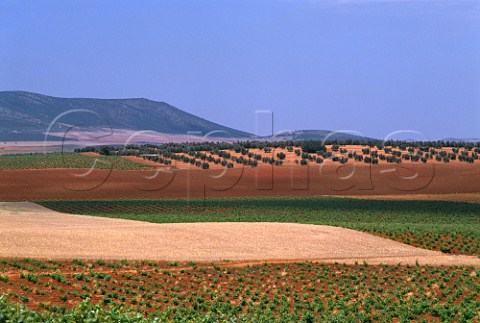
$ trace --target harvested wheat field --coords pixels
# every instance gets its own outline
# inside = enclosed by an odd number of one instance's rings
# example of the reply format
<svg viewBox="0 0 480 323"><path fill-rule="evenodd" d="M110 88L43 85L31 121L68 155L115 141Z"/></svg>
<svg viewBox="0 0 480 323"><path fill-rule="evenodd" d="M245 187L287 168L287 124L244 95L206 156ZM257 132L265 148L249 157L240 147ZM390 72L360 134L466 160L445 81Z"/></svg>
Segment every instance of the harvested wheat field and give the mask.
<svg viewBox="0 0 480 323"><path fill-rule="evenodd" d="M372 264L395 264L402 263L432 265L480 265L480 258L470 256L453 256L414 247L353 230L327 226L280 223L203 223L157 224L133 221L66 214L55 212L32 203L0 203L0 257L5 258L81 259L183 261L209 262L227 260L239 262L311 260L348 263L367 261Z"/></svg>

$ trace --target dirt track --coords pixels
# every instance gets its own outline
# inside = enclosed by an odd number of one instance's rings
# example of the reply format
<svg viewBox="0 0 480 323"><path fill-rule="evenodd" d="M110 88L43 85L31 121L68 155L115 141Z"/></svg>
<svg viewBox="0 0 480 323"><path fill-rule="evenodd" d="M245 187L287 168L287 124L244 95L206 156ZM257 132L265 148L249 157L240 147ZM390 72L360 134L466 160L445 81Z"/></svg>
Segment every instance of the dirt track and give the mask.
<svg viewBox="0 0 480 323"><path fill-rule="evenodd" d="M449 256L436 252L416 248L368 234L347 229L326 226L274 223L227 223L155 224L133 221L56 213L32 203L0 203L0 257L10 258L87 259L114 259L205 262L227 260L239 262L263 261L317 260L327 262L340 262L351 263L365 260L371 264L383 263L388 264L408 263L413 264L418 260L419 264L442 265L480 265L480 259L476 257L462 256Z"/></svg>

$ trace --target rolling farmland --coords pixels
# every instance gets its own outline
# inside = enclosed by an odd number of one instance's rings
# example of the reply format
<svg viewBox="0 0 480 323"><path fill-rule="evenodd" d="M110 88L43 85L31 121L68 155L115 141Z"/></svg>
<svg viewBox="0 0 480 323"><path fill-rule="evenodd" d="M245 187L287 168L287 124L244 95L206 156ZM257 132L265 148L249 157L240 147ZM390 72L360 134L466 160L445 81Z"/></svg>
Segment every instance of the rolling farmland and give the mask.
<svg viewBox="0 0 480 323"><path fill-rule="evenodd" d="M134 1L0 1L0 323L365 323L369 322L410 323L450 322L480 323L480 0L454 0Z"/></svg>
<svg viewBox="0 0 480 323"><path fill-rule="evenodd" d="M448 201L414 200L417 195L457 199L464 195L474 203L478 194L478 147L437 147L400 145L393 147L331 145L316 151L301 144L283 147L255 146L248 147L225 144L218 146L196 144L192 150L182 145L111 147L86 148L82 153L18 155L0 157L1 200L33 201L42 206L61 213L54 215L63 221L57 224L39 209L30 209L29 221L35 216L34 230L50 230L51 237L76 229L66 224L81 217L78 229L68 235L88 241L90 250L107 249L107 244L121 248L121 238L127 239L127 230L148 238L146 223L162 224L201 223L213 229L213 223L253 223L290 225L288 238L293 232L293 223L353 229L418 248L431 250L449 258L449 267L439 261L435 267L423 262L419 254L403 264L378 260L324 262L309 260L299 261L295 258L264 261L240 261L190 262L186 261L170 262L155 260L143 261L139 258L108 260L34 257L26 259L0 258L0 319L18 320L22 316L38 321L80 320L95 319L133 321L150 320L218 322L237 319L245 322L296 321L478 321L480 315L479 266L472 265L480 256L480 204ZM134 220L140 222L118 223L117 231L107 225L102 230L86 229L90 220L76 214L104 218ZM419 176L414 180L427 185L423 188L405 192L411 182L403 180L416 172ZM18 213L13 231L22 226L27 230L27 214L13 210L10 214ZM84 239L87 231L101 239L116 236L101 245L94 239ZM220 229L202 237L211 245L217 245L208 236L221 236ZM171 228L182 237L193 233L182 227ZM54 241L56 246L67 246L71 241ZM469 255L461 266L451 265ZM404 193L411 200L395 200ZM249 252L256 249L248 244L243 244ZM255 246L255 236L246 235ZM369 248L387 248L385 243ZM179 244L181 250L195 250ZM142 251L149 251L146 240ZM36 245L39 256L41 238ZM347 178L353 168L355 176ZM320 244L306 248L321 248Z"/></svg>
<svg viewBox="0 0 480 323"><path fill-rule="evenodd" d="M394 201L364 200L345 198L322 197L322 198L249 198L198 200L145 200L81 201L47 201L38 203L49 208L62 212L144 221L156 223L223 222L277 222L302 223L339 226L367 232L400 242L427 249L457 254L480 255L480 204L442 201Z"/></svg>

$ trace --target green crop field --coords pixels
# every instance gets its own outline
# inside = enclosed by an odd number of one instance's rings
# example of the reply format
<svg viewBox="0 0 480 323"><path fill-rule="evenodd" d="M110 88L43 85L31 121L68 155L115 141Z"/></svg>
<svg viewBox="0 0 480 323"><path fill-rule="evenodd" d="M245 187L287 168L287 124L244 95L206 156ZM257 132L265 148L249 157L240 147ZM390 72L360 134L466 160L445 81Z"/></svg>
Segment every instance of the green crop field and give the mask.
<svg viewBox="0 0 480 323"><path fill-rule="evenodd" d="M40 321L63 322L133 322L144 321L167 322L364 322L426 322L439 321L478 322L480 307L480 269L471 267L387 266L373 266L363 263L354 265L326 264L303 262L287 264L266 264L243 267L232 267L228 263L211 265L144 262L131 263L127 261L115 262L74 260L67 262L25 260L11 261L0 260L0 290L8 290L7 294L0 297L0 322Z"/></svg>
<svg viewBox="0 0 480 323"><path fill-rule="evenodd" d="M63 168L86 168L107 169L130 170L138 170L152 167L150 167L118 156L89 156L76 153L51 153L47 154L33 154L0 156L0 170L36 169Z"/></svg>
<svg viewBox="0 0 480 323"><path fill-rule="evenodd" d="M380 322L477 322L480 318L480 271L478 267L447 267L355 264L351 265L308 262L258 264L240 267L226 262L208 264L116 261L54 261L0 259L0 322L14 322L22 320L49 322L81 322L86 321L123 322ZM416 246L445 252L480 256L480 204L442 201L388 201L330 197L276 197L272 198L231 198L196 200L110 200L44 201L40 205L62 212L163 223L196 222L285 222L340 226L368 232Z"/></svg>
<svg viewBox="0 0 480 323"><path fill-rule="evenodd" d="M159 223L198 222L283 222L317 224L339 226L364 231L422 248L461 254L480 255L480 204L439 201L387 201L329 197L305 198L293 198L279 197L275 198L234 198L203 200L110 200L88 201L44 201L39 203L49 208L62 212L136 220Z"/></svg>

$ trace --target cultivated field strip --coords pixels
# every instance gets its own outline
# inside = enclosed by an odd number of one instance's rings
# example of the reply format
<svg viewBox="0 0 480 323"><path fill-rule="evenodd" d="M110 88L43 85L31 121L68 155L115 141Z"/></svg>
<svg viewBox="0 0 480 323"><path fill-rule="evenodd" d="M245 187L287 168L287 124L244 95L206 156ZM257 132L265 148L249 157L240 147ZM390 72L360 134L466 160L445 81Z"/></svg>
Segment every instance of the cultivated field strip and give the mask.
<svg viewBox="0 0 480 323"><path fill-rule="evenodd" d="M480 307L480 269L469 267L390 266L374 266L364 263L349 265L308 262L238 265L226 263L212 264L183 263L131 262L126 260L114 262L98 261L41 261L27 259L23 260L0 260L0 292L5 292L10 302L16 302L39 312L33 313L14 307L0 297L0 312L15 318L21 313L41 321L59 315L84 320L88 312L104 316L123 317L125 321L138 321L146 317L155 317L164 321L204 320L209 321L224 321L230 318L240 318L245 322L342 321L426 321L430 322L449 321L478 322Z"/></svg>
<svg viewBox="0 0 480 323"><path fill-rule="evenodd" d="M143 164L123 158L112 156L93 156L84 154L72 153L49 153L47 154L38 153L34 154L29 154L5 156L0 156L0 170L16 170L29 169L33 170L38 169L58 169L67 168L90 169L90 168L107 170L111 169L122 170L139 170L152 168Z"/></svg>

